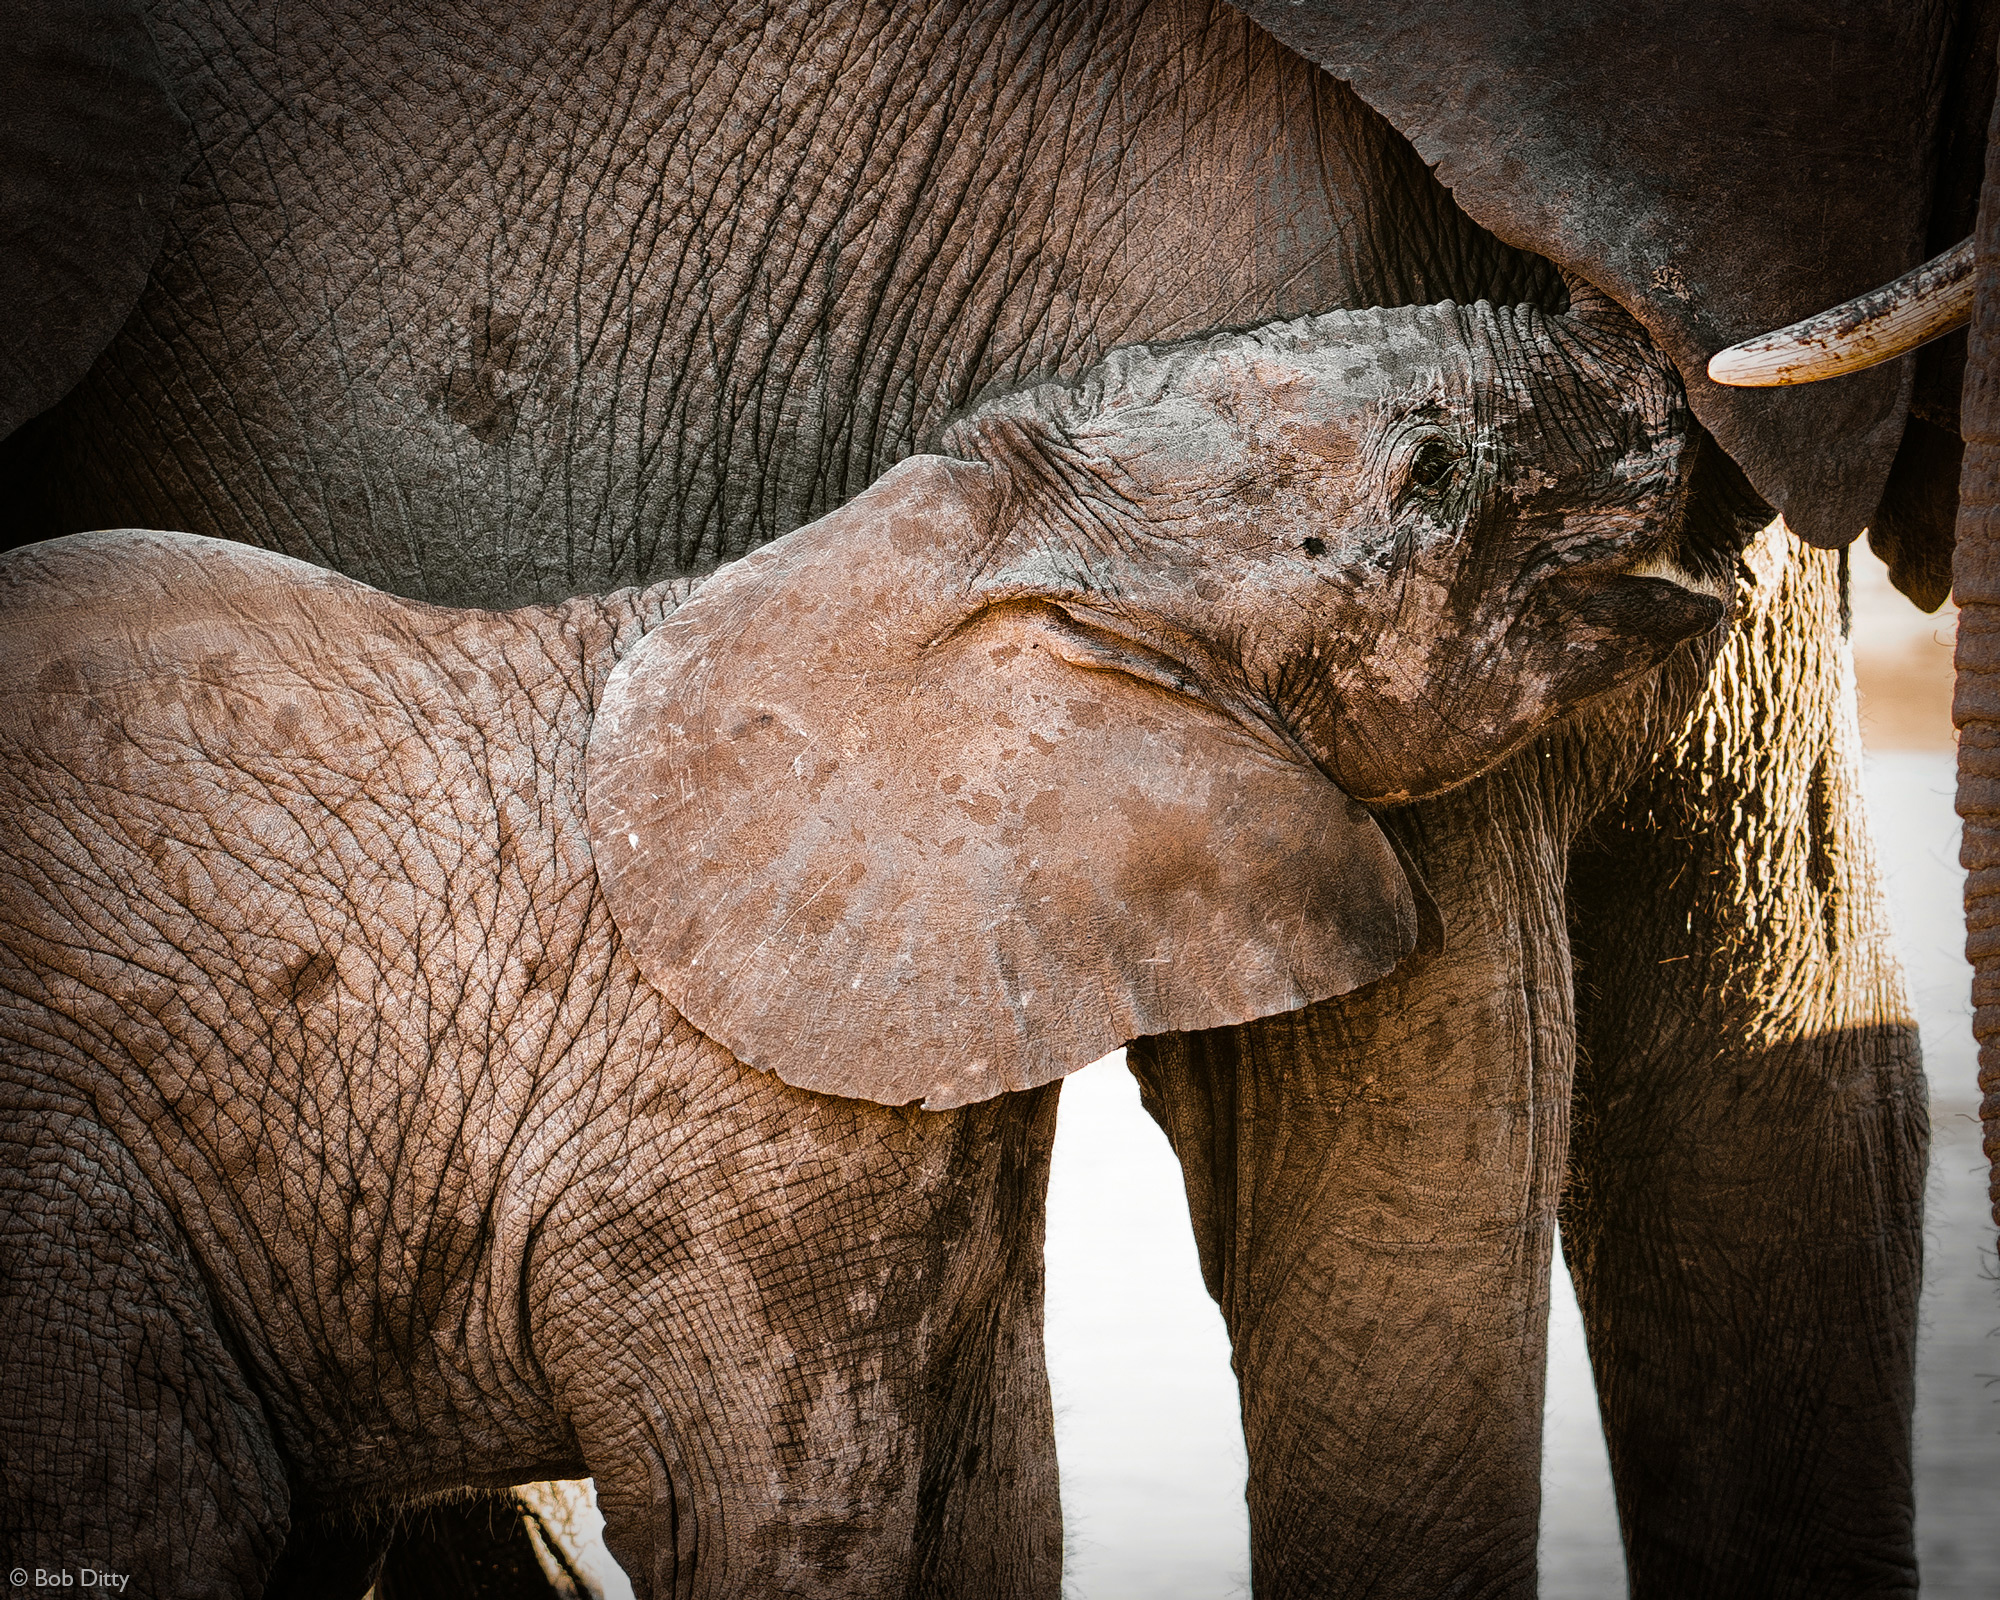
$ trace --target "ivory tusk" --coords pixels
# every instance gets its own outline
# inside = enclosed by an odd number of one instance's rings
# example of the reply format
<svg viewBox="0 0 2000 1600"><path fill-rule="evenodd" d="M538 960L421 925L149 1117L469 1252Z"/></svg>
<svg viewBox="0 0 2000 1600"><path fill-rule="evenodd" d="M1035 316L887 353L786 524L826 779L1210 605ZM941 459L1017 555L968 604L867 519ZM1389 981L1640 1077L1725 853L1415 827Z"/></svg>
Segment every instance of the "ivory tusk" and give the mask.
<svg viewBox="0 0 2000 1600"><path fill-rule="evenodd" d="M1974 300L1974 241L1970 238L1884 286L1798 322L1726 348L1712 357L1706 370L1713 381L1729 386L1762 387L1806 384L1872 367L1913 349L1970 321Z"/></svg>

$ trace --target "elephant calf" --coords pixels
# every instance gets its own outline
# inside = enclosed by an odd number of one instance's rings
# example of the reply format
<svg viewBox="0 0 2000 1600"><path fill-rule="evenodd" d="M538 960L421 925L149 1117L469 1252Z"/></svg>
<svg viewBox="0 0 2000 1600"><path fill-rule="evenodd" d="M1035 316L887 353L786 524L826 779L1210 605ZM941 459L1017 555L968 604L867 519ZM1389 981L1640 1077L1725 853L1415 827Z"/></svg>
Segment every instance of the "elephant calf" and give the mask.
<svg viewBox="0 0 2000 1600"><path fill-rule="evenodd" d="M177 534L117 531L35 545L0 560L0 1143L0 1565L122 1571L146 1594L360 1593L387 1531L372 1509L526 1478L596 1474L611 1546L643 1594L1056 1593L1061 1546L1039 1328L1040 1212L1054 1091L1025 1094L1137 1034L1229 1024L1343 992L1388 972L1417 940L1421 898L1366 808L1456 784L1721 619L1722 604L1674 565L1691 425L1668 369L1615 329L1485 305L1339 314L1110 358L1073 387L1032 389L978 412L842 509L708 578L497 615L411 604L273 554Z"/></svg>

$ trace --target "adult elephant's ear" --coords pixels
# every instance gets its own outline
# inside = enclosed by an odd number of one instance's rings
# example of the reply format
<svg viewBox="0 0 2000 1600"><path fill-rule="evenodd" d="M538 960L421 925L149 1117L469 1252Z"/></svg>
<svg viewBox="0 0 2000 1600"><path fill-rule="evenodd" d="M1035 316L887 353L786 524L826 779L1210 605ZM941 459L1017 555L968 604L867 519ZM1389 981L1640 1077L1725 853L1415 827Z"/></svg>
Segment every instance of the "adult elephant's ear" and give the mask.
<svg viewBox="0 0 2000 1600"><path fill-rule="evenodd" d="M1385 974L1416 944L1419 917L1408 880L1374 819L1278 739L1175 687L1157 660L1097 630L1027 582L993 581L998 494L989 468L920 456L839 511L725 569L621 663L609 682L587 753L591 840L614 919L643 973L687 1019L748 1063L804 1088L889 1103L949 1107L1054 1080L1139 1035L1228 1025L1346 992Z"/></svg>
<svg viewBox="0 0 2000 1600"><path fill-rule="evenodd" d="M158 251L189 149L188 124L175 103L138 0L18 0L7 8L0 54L0 256L0 304L6 307L8 336L0 342L0 439L63 396L85 373L124 322L139 297Z"/></svg>
<svg viewBox="0 0 2000 1600"><path fill-rule="evenodd" d="M1978 187L1980 108L1992 102L1993 6L1914 5L1902 0L1683 0L1671 5L1617 5L1598 0L1233 0L1276 39L1347 83L1409 141L1468 215L1508 243L1538 252L1610 293L1678 365L1693 412L1796 533L1825 546L1848 544L1880 504L1907 414L1907 366L1884 366L1811 388L1727 388L1709 380L1705 364L1718 350L1882 285L1969 232L1969 217L1926 242L1934 205Z"/></svg>

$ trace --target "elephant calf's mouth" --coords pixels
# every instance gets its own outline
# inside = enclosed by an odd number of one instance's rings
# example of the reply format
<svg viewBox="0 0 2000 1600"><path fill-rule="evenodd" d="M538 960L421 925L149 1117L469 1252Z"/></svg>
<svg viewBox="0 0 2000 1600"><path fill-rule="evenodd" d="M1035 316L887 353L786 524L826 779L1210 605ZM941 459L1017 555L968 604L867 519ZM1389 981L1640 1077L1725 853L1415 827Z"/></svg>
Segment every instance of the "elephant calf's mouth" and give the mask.
<svg viewBox="0 0 2000 1600"><path fill-rule="evenodd" d="M1649 647L1602 659L1593 670L1580 667L1571 686L1571 695L1586 696L1614 687L1656 664L1686 641L1714 631L1729 615L1728 587L1722 579L1699 577L1657 553L1622 569L1581 572L1566 577L1562 584L1564 604L1578 620L1617 639Z"/></svg>

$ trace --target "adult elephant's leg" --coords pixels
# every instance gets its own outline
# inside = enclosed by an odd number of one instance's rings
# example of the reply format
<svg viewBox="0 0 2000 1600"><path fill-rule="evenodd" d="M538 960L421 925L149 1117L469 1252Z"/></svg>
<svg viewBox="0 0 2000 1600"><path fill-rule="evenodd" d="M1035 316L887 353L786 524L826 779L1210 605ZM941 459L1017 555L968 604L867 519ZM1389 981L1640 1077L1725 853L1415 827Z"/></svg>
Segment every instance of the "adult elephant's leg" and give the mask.
<svg viewBox="0 0 2000 1600"><path fill-rule="evenodd" d="M1579 972L1579 1090L1564 1233L1597 1373L1635 1596L1914 1593L1909 1429L1927 1117L1916 1039L1889 941L1859 790L1859 751L1836 556L1807 550L1775 527L1746 558L1745 612L1686 731L1578 852L1570 879Z"/></svg>
<svg viewBox="0 0 2000 1600"><path fill-rule="evenodd" d="M1548 1259L1566 1147L1573 1034L1561 880L1566 841L1541 791L1546 758L1539 753L1465 790L1401 815L1397 828L1415 860L1425 864L1446 925L1444 949L1347 998L1233 1030L1140 1041L1129 1053L1149 1109L1166 1130L1183 1165L1205 1278L1225 1315L1240 1379L1247 1444L1254 1586L1258 1596L1388 1594L1534 1595Z"/></svg>
<svg viewBox="0 0 2000 1600"><path fill-rule="evenodd" d="M1967 447L1962 468L1953 570L1954 593L1960 607L1954 718L1960 730L1958 809L1964 821L1962 864L1966 869L1967 957L1975 963L1974 1032L1979 1041L1979 1080L1993 1219L2000 1224L2000 100L1988 136L1977 236L1978 289L1962 403L1962 432Z"/></svg>

